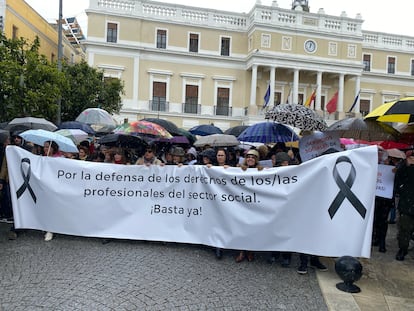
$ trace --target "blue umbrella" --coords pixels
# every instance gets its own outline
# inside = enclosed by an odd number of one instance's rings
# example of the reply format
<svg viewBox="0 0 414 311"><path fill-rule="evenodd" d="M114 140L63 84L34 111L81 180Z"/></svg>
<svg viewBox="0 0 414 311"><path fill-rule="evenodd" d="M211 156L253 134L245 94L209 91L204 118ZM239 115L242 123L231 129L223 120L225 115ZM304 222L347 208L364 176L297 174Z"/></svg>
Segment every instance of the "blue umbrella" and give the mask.
<svg viewBox="0 0 414 311"><path fill-rule="evenodd" d="M194 135L205 136L213 134L223 134L223 131L219 128L213 125L205 124L203 125L201 125L195 126L190 129L189 130L190 133Z"/></svg>
<svg viewBox="0 0 414 311"><path fill-rule="evenodd" d="M76 121L65 121L67 122L63 122L59 125L59 129L78 129L82 130L87 133L92 135L95 134L95 130L88 124L82 122Z"/></svg>
<svg viewBox="0 0 414 311"><path fill-rule="evenodd" d="M78 153L78 148L71 139L56 133L40 129L33 129L29 130L23 132L19 134L25 140L41 146L48 141L55 141L59 147L60 151Z"/></svg>
<svg viewBox="0 0 414 311"><path fill-rule="evenodd" d="M244 130L238 137L238 141L251 142L269 143L286 142L299 140L299 137L295 134L293 130L281 124L273 122L262 122L253 125Z"/></svg>

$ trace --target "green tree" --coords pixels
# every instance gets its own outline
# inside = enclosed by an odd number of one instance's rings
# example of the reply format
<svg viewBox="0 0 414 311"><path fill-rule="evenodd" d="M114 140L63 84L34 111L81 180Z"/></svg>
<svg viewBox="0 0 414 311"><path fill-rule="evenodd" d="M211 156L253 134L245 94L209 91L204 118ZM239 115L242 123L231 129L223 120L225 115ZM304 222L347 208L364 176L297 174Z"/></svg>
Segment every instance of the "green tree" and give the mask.
<svg viewBox="0 0 414 311"><path fill-rule="evenodd" d="M84 61L73 65L63 62L61 72L57 68L57 64L49 62L44 55L39 55L39 41L37 37L31 44L25 38L15 39L8 39L0 33L0 122L6 122L16 117L31 116L42 117L52 121L57 120L58 104L58 99L61 99L61 121L74 120L85 109L93 107L99 107L106 110L110 113L118 113L121 108L121 96L124 92L123 82L118 79L104 78L103 72L89 66Z"/></svg>
<svg viewBox="0 0 414 311"><path fill-rule="evenodd" d="M124 87L122 81L118 79L104 78L103 72L89 66L85 61L75 64L63 64L62 70L66 77L69 86L63 91L62 100L62 116L61 114L62 121L75 120L78 115L84 110L88 108L98 107L112 113L118 113L122 107L121 100L121 96L124 92Z"/></svg>
<svg viewBox="0 0 414 311"><path fill-rule="evenodd" d="M0 34L0 115L1 121L9 121L16 117L30 116L43 117L50 120L55 120L57 111L57 100L60 96L60 91L64 83L64 76L58 72L57 68L48 62L44 56L39 54L39 40L37 37L31 44L23 38L17 39L8 39L2 34Z"/></svg>

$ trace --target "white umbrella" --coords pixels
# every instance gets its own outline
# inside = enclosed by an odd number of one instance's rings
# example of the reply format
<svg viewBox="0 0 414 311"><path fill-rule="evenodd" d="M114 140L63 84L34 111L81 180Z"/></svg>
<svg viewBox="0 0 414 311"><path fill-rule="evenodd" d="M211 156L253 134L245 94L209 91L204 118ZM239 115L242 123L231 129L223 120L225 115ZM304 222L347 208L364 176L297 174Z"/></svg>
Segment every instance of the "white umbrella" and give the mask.
<svg viewBox="0 0 414 311"><path fill-rule="evenodd" d="M79 144L81 142L87 139L89 135L85 131L78 129L61 129L54 132L56 133L71 139L75 144Z"/></svg>
<svg viewBox="0 0 414 311"><path fill-rule="evenodd" d="M199 138L197 140L194 144L195 147L201 147L206 145L210 145L212 147L218 147L235 146L239 145L239 141L236 137L232 135L222 134L211 134L213 135L202 136Z"/></svg>
<svg viewBox="0 0 414 311"><path fill-rule="evenodd" d="M78 151L77 147L71 139L63 136L54 132L47 131L40 129L36 130L28 130L22 133L18 136L20 136L27 141L31 142L38 145L43 146L45 142L50 141L55 141L58 145L60 150L66 152L73 152L77 153Z"/></svg>

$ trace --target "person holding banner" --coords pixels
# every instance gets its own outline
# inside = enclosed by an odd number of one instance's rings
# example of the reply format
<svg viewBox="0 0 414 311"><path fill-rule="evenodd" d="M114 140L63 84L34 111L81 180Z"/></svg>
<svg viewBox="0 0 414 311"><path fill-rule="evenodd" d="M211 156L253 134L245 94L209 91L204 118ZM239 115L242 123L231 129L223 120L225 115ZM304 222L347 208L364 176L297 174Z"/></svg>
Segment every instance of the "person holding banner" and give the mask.
<svg viewBox="0 0 414 311"><path fill-rule="evenodd" d="M395 177L395 186L396 192L399 196L398 208L400 215L398 227L398 241L399 249L395 258L399 261L403 261L408 252L409 243L413 232L414 232L414 159L414 150L408 150L406 153L406 159L397 169Z"/></svg>
<svg viewBox="0 0 414 311"><path fill-rule="evenodd" d="M228 167L229 167L228 160L228 154L226 149L221 147L217 149L216 156L216 160L217 166L221 166L225 168ZM215 250L215 254L217 259L222 259L223 255L223 249L221 248L216 248ZM208 167L210 167L213 165L211 164L207 164Z"/></svg>
<svg viewBox="0 0 414 311"><path fill-rule="evenodd" d="M135 164L138 165L148 165L146 166L153 165L161 165L162 163L162 161L156 157L155 152L155 146L153 145L149 145L151 146L147 147L145 152L143 156L139 158L138 159Z"/></svg>
<svg viewBox="0 0 414 311"><path fill-rule="evenodd" d="M241 166L241 170L245 171L249 168L256 168L260 171L264 169L263 168L259 163L260 157L259 159L259 154L258 150L250 149L246 154L243 162ZM248 261L251 262L254 260L254 252L245 250L241 250L238 255L235 259L236 262L239 263L243 261L247 258Z"/></svg>
<svg viewBox="0 0 414 311"><path fill-rule="evenodd" d="M376 196L375 201L375 205L373 227L373 245L378 247L378 251L383 253L386 252L386 243L385 245L387 230L388 232L388 216L391 209L393 205L393 201L392 199ZM378 145L378 164L389 164L388 155L385 149Z"/></svg>
<svg viewBox="0 0 414 311"><path fill-rule="evenodd" d="M43 151L44 149L44 155L50 157L64 157L60 150L58 144L54 141L46 141L44 144ZM48 231L48 232L45 233L44 240L47 241L51 241L53 238L53 233Z"/></svg>

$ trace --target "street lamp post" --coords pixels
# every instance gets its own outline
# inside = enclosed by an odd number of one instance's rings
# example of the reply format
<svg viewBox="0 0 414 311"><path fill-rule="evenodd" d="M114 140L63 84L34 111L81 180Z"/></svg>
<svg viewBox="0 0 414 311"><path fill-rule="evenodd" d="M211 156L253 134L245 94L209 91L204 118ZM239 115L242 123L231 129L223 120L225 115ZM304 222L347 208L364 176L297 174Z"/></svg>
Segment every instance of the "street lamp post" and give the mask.
<svg viewBox="0 0 414 311"><path fill-rule="evenodd" d="M62 1L64 0L59 0L59 5L58 34L58 58L57 62L58 70L60 73L62 70L62 59L63 55L62 36L62 30L63 32L62 21L63 17L62 10ZM58 105L57 114L57 124L61 124L61 94L57 100L57 107Z"/></svg>

